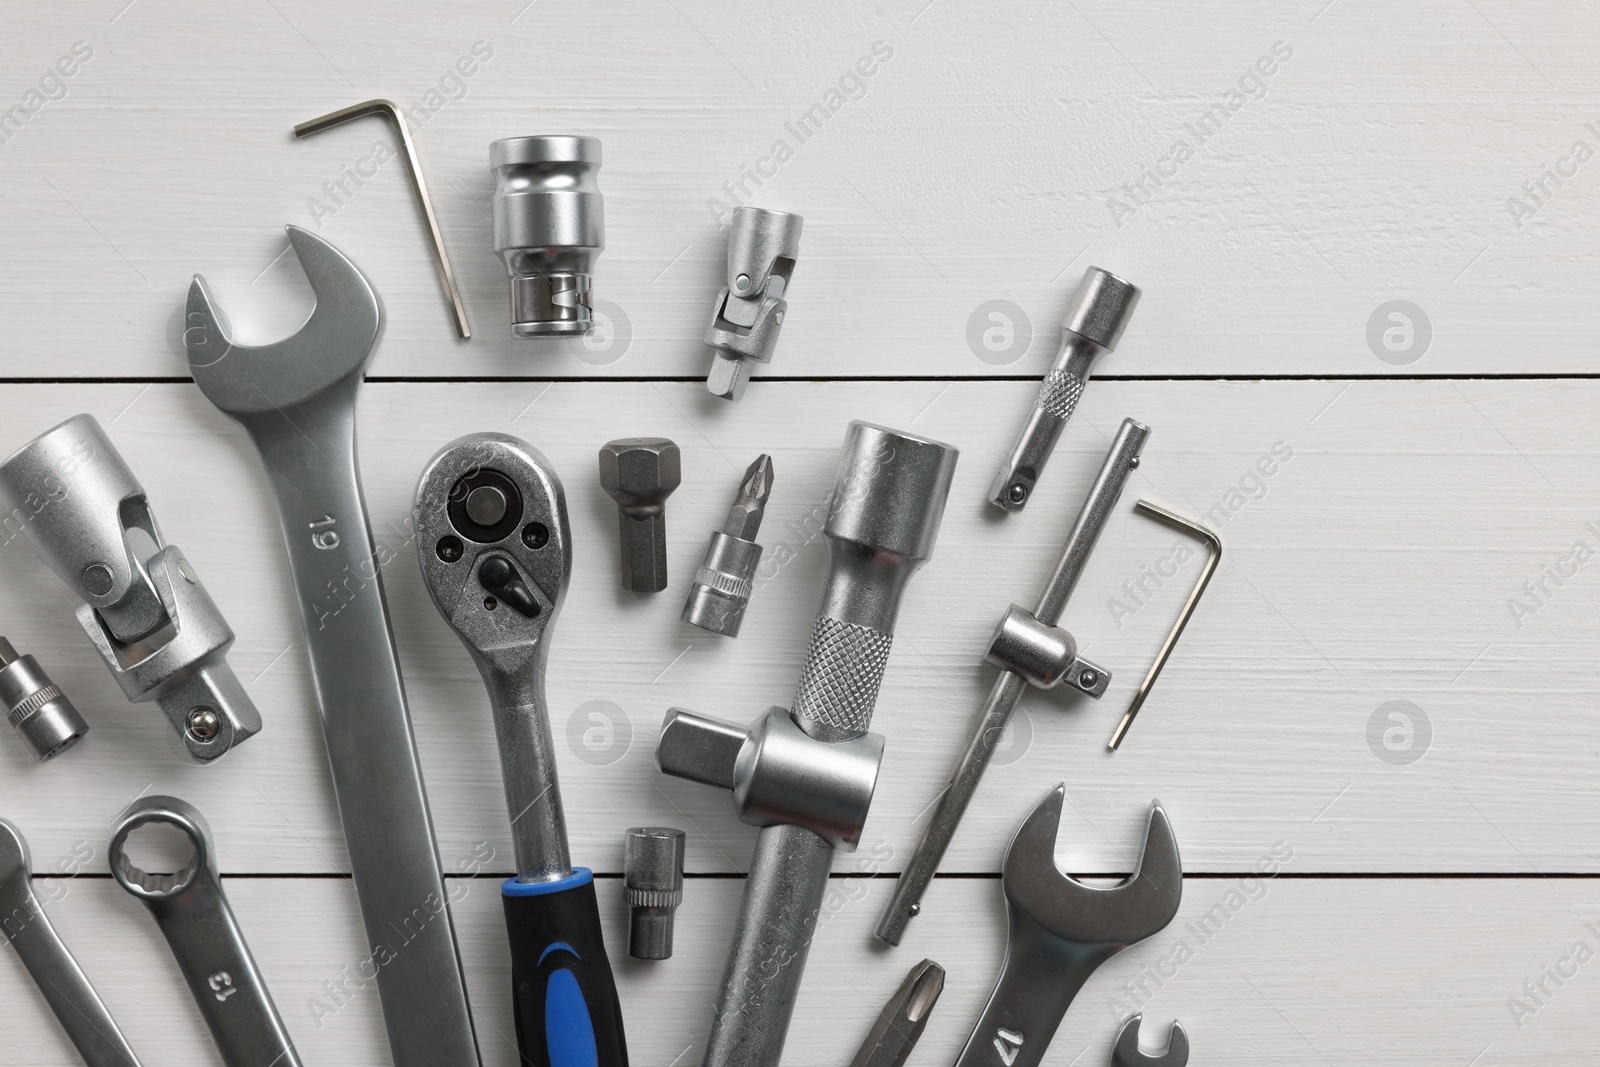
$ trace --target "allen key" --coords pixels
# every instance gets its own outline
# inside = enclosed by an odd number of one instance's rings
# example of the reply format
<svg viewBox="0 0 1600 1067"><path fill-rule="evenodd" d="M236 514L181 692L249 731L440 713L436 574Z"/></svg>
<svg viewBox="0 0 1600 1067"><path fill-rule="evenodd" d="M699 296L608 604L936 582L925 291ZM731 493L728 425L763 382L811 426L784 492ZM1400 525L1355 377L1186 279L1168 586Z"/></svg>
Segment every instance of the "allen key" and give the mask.
<svg viewBox="0 0 1600 1067"><path fill-rule="evenodd" d="M1107 747L1111 750L1117 751L1136 717L1142 707L1186 626L1220 561L1222 545L1217 535L1209 529L1142 498L1135 503L1136 511L1205 542L1211 550L1200 576L1125 714L1115 729Z"/></svg>
<svg viewBox="0 0 1600 1067"><path fill-rule="evenodd" d="M430 236L436 267L445 296L451 308L458 337L462 340L471 340L471 331L464 305L461 299L423 175L418 155L402 112L393 102L385 99L372 99L296 125L292 130L297 138L303 138L355 119L375 115L386 118L399 137L417 202Z"/></svg>

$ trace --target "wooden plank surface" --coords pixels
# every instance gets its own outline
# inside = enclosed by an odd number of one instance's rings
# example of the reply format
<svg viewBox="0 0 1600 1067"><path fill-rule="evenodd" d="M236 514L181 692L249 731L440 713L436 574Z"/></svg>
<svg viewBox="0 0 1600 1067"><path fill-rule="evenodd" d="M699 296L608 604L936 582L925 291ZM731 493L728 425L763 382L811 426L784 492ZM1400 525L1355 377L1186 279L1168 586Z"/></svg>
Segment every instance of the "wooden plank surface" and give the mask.
<svg viewBox="0 0 1600 1067"><path fill-rule="evenodd" d="M1590 973L1600 941L1588 882L1538 879L1227 879L1191 879L1174 925L1102 966L1081 992L1044 1060L1051 1067L1108 1063L1112 1039L1129 1011L1144 1011L1146 1041L1157 1042L1174 1016L1185 1024L1194 1046L1190 1063L1272 1067L1284 1063L1516 1064L1560 1059L1600 1005ZM890 884L883 880L844 879L834 881L833 908L820 926L789 1040L787 1063L846 1064L907 969L926 955L948 968L947 986L911 1064L953 1063L994 983L1004 940L1004 908L993 880L939 880L929 901L964 920L916 927L904 947L889 953L869 946L870 930ZM374 991L348 972L363 956L353 895L341 879L235 879L224 885L299 1052L308 1064L382 1067L387 1061ZM144 1061L180 1067L215 1064L215 1051L163 940L142 906L108 879L41 882L41 891L65 897L46 909ZM677 921L676 955L659 964L624 961L617 967L633 1063L694 1063L703 1043L739 886L727 879L691 879ZM509 967L496 888L492 882L451 880L456 919L485 1067L511 1067L516 1061L506 977ZM75 1067L78 1061L14 955L0 953L0 999L5 1003L8 1061L38 1067ZM601 888L613 960L622 949L620 893L609 878ZM1523 982L1543 982L1546 993L1528 994ZM1575 962L1576 944L1586 944L1590 961ZM1567 974L1559 985L1544 975L1546 967Z"/></svg>
<svg viewBox="0 0 1600 1067"><path fill-rule="evenodd" d="M94 0L16 12L0 62L1 102L16 104L77 41L93 53L0 147L8 209L0 220L0 308L10 373L32 376L180 375L177 310L190 275L203 272L246 341L282 336L303 317L308 294L281 232L285 222L316 228L370 273L390 316L377 374L443 376L704 376L703 332L723 271L726 211L743 202L798 211L807 219L788 321L770 374L799 377L1042 374L1071 285L1090 262L1124 274L1147 290L1123 348L1100 368L1107 375L1592 373L1590 296L1600 278L1588 241L1600 211L1589 155L1600 150L1589 5L1240 3L1230 6L935 2L815 7L609 3L566 9L499 1L426 5ZM602 137L608 238L595 290L624 338L573 353L565 343L514 344L506 334L506 278L492 250L486 144L497 137L568 130ZM374 119L295 144L292 125L375 95L415 110L420 152L478 336L468 345L454 341L401 165L366 163L387 135ZM968 339L990 327L989 301L1010 302L993 352ZM1395 299L1411 302L1410 326L1379 311ZM1368 340L1397 325L1393 352ZM820 104L819 130L795 125ZM353 184L345 166L378 173Z"/></svg>
<svg viewBox="0 0 1600 1067"><path fill-rule="evenodd" d="M979 655L1005 604L1035 598L1120 417L1134 413L1155 429L1143 463L1063 619L1089 656L1115 672L1105 700L1036 693L956 840L946 869L990 872L1019 817L1058 780L1073 797L1062 847L1089 869L1116 870L1144 802L1158 796L1169 806L1192 870L1234 870L1273 838L1303 831L1306 871L1595 871L1596 814L1570 797L1594 758L1592 617L1600 593L1572 546L1600 546L1584 485L1600 448L1599 385L1585 382L1105 383L1091 387L1030 509L1010 519L989 514L983 494L1030 393L1025 383L770 383L736 407L716 406L692 383L367 385L360 410L361 452L373 526L395 559L383 570L441 844L452 863L486 840L509 856L496 756L480 680L422 590L406 523L416 478L431 453L458 434L491 428L521 434L546 451L566 484L576 547L572 591L554 631L549 690L576 853L602 871L618 871L622 829L654 820L691 829L690 870L741 871L753 831L733 821L727 796L656 773L652 748L663 712L674 704L744 722L791 697L822 576L821 512L848 417L859 416L947 440L963 450L937 550L910 589L875 722L889 748L863 851L840 866L898 870L994 676ZM160 714L125 702L89 648L53 582L19 536L0 551L0 612L16 645L37 654L90 717L95 732L60 762L36 766L16 743L0 746L8 808L46 855L99 836L121 804L147 786L197 801L215 824L228 870L291 873L343 870L345 865L276 517L250 444L189 385L0 386L17 444L79 410L96 411L146 488L168 538L184 548L240 636L231 660L262 708L267 728L216 768L194 770L174 760ZM685 482L668 504L671 588L644 599L619 590L614 505L597 484L595 449L626 433L665 433L683 446ZM745 465L762 449L773 454L778 478L763 537L768 560L739 640L714 638L677 621L688 581ZM1221 569L1123 752L1110 756L1103 745L1198 572L1197 550L1180 563L1181 538L1131 512L1135 497L1150 497L1216 526L1227 545ZM1543 581L1549 593L1531 614L1508 609L1527 581ZM1558 589L1545 566L1577 569ZM1179 569L1157 587L1144 568ZM1402 700L1414 731L1389 715Z"/></svg>
<svg viewBox="0 0 1600 1067"><path fill-rule="evenodd" d="M1600 508L1591 489L1600 437L1592 338L1600 129L1589 5L1357 1L1207 5L896 0L888 5L353 3L90 0L11 11L0 51L0 456L80 410L100 418L238 634L230 660L267 720L264 732L213 769L184 766L157 710L124 701L71 618L71 603L20 538L0 537L0 631L43 662L93 724L80 748L45 766L0 741L0 812L27 834L48 911L147 1063L213 1064L216 1055L154 924L103 872L109 820L142 791L185 796L211 820L230 897L307 1063L387 1064L376 998L346 971L365 955L276 515L250 443L186 381L178 303L199 271L246 344L287 336L311 304L281 227L308 226L354 258L385 300L386 327L360 407L362 470L433 813L487 1065L514 1062L497 879L511 869L499 770L481 683L420 587L407 515L417 474L437 447L469 431L510 431L545 451L565 480L577 550L572 590L554 632L549 694L574 856L597 870L636 1063L676 1067L698 1060L754 834L715 791L659 775L652 754L662 714L674 704L742 722L791 697L826 560L818 530L846 422L863 418L949 441L963 452L935 557L911 585L874 724L889 745L861 850L839 857L788 1047L787 1063L847 1063L877 1008L919 957L941 960L950 985L913 1063L952 1062L990 989L1004 944L998 861L1019 819L1058 781L1068 786L1057 860L1086 876L1128 871L1149 800L1170 811L1189 876L1178 922L1104 967L1084 990L1045 1063L1103 1064L1120 1018L1143 1009L1151 1039L1175 1015L1191 1030L1196 1064L1415 1063L1453 1067L1569 1060L1598 1004L1586 961L1600 951L1594 777ZM1104 700L1030 692L902 949L886 953L869 934L994 675L979 655L1005 604L1035 597L1122 417L1149 422L1154 439L1062 622L1115 677ZM608 246L595 276L603 329L587 343L512 343L489 215L488 141L549 131L601 137ZM998 517L982 497L1054 351L1067 294L1089 263L1120 272L1146 291L1119 351L1105 359L1026 514ZM703 328L723 274L728 210L745 201L807 217L777 358L738 406L705 395ZM615 507L597 486L595 451L606 439L646 432L682 445L686 480L669 504L671 588L645 599L617 588ZM746 463L765 450L778 467L761 579L740 639L724 642L677 621L687 583ZM643 822L688 830L689 882L673 961L653 967L622 959L621 832ZM295 142L293 124L376 95L407 108L476 336L454 341L405 176L376 120ZM1208 523L1226 542L1223 565L1123 752L1103 746L1197 574L1199 551L1131 510L1142 496ZM77 1061L14 953L0 953L0 1061L47 1066ZM1279 878L1251 876L1278 852Z"/></svg>

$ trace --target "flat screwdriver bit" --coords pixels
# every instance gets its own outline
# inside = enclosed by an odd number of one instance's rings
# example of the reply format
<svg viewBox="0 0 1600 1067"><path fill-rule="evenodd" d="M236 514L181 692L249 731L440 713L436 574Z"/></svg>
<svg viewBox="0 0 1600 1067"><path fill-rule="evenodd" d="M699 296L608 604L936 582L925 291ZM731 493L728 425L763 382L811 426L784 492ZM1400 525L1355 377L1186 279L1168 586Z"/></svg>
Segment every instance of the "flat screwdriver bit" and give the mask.
<svg viewBox="0 0 1600 1067"><path fill-rule="evenodd" d="M755 543L774 478L771 457L763 453L748 468L721 530L713 532L703 561L695 576L681 618L685 621L722 636L737 637L752 591L754 577L762 554L762 547Z"/></svg>

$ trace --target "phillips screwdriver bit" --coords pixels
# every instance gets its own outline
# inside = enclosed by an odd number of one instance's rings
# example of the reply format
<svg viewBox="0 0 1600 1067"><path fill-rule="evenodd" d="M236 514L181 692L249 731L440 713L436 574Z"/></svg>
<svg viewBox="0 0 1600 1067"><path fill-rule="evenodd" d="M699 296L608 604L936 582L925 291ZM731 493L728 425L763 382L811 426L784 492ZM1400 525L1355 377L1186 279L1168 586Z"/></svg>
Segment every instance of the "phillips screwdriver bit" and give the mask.
<svg viewBox="0 0 1600 1067"><path fill-rule="evenodd" d="M945 971L938 963L925 958L911 970L895 994L884 1006L866 1040L851 1063L851 1067L903 1067L927 1024L928 1019L943 990Z"/></svg>
<svg viewBox="0 0 1600 1067"><path fill-rule="evenodd" d="M713 532L702 564L695 576L681 617L684 621L725 636L737 637L752 590L752 584L762 553L762 547L755 543L773 483L773 466L770 456L762 453L748 468L738 490L736 498L720 531Z"/></svg>

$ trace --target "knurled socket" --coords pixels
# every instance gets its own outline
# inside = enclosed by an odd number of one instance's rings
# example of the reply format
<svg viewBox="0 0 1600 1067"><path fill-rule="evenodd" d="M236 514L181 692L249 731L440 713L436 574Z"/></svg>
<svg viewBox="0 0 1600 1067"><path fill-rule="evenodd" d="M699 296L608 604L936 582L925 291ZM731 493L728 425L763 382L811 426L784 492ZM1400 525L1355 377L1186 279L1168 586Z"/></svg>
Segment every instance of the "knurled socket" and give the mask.
<svg viewBox="0 0 1600 1067"><path fill-rule="evenodd" d="M623 893L630 912L629 953L635 959L660 960L672 956L674 912L681 902L686 839L684 832L668 827L634 827L625 832Z"/></svg>
<svg viewBox="0 0 1600 1067"><path fill-rule="evenodd" d="M88 730L88 724L31 655L19 655L9 641L0 636L0 705L7 709L8 720L37 759L43 761L53 758L80 740Z"/></svg>

